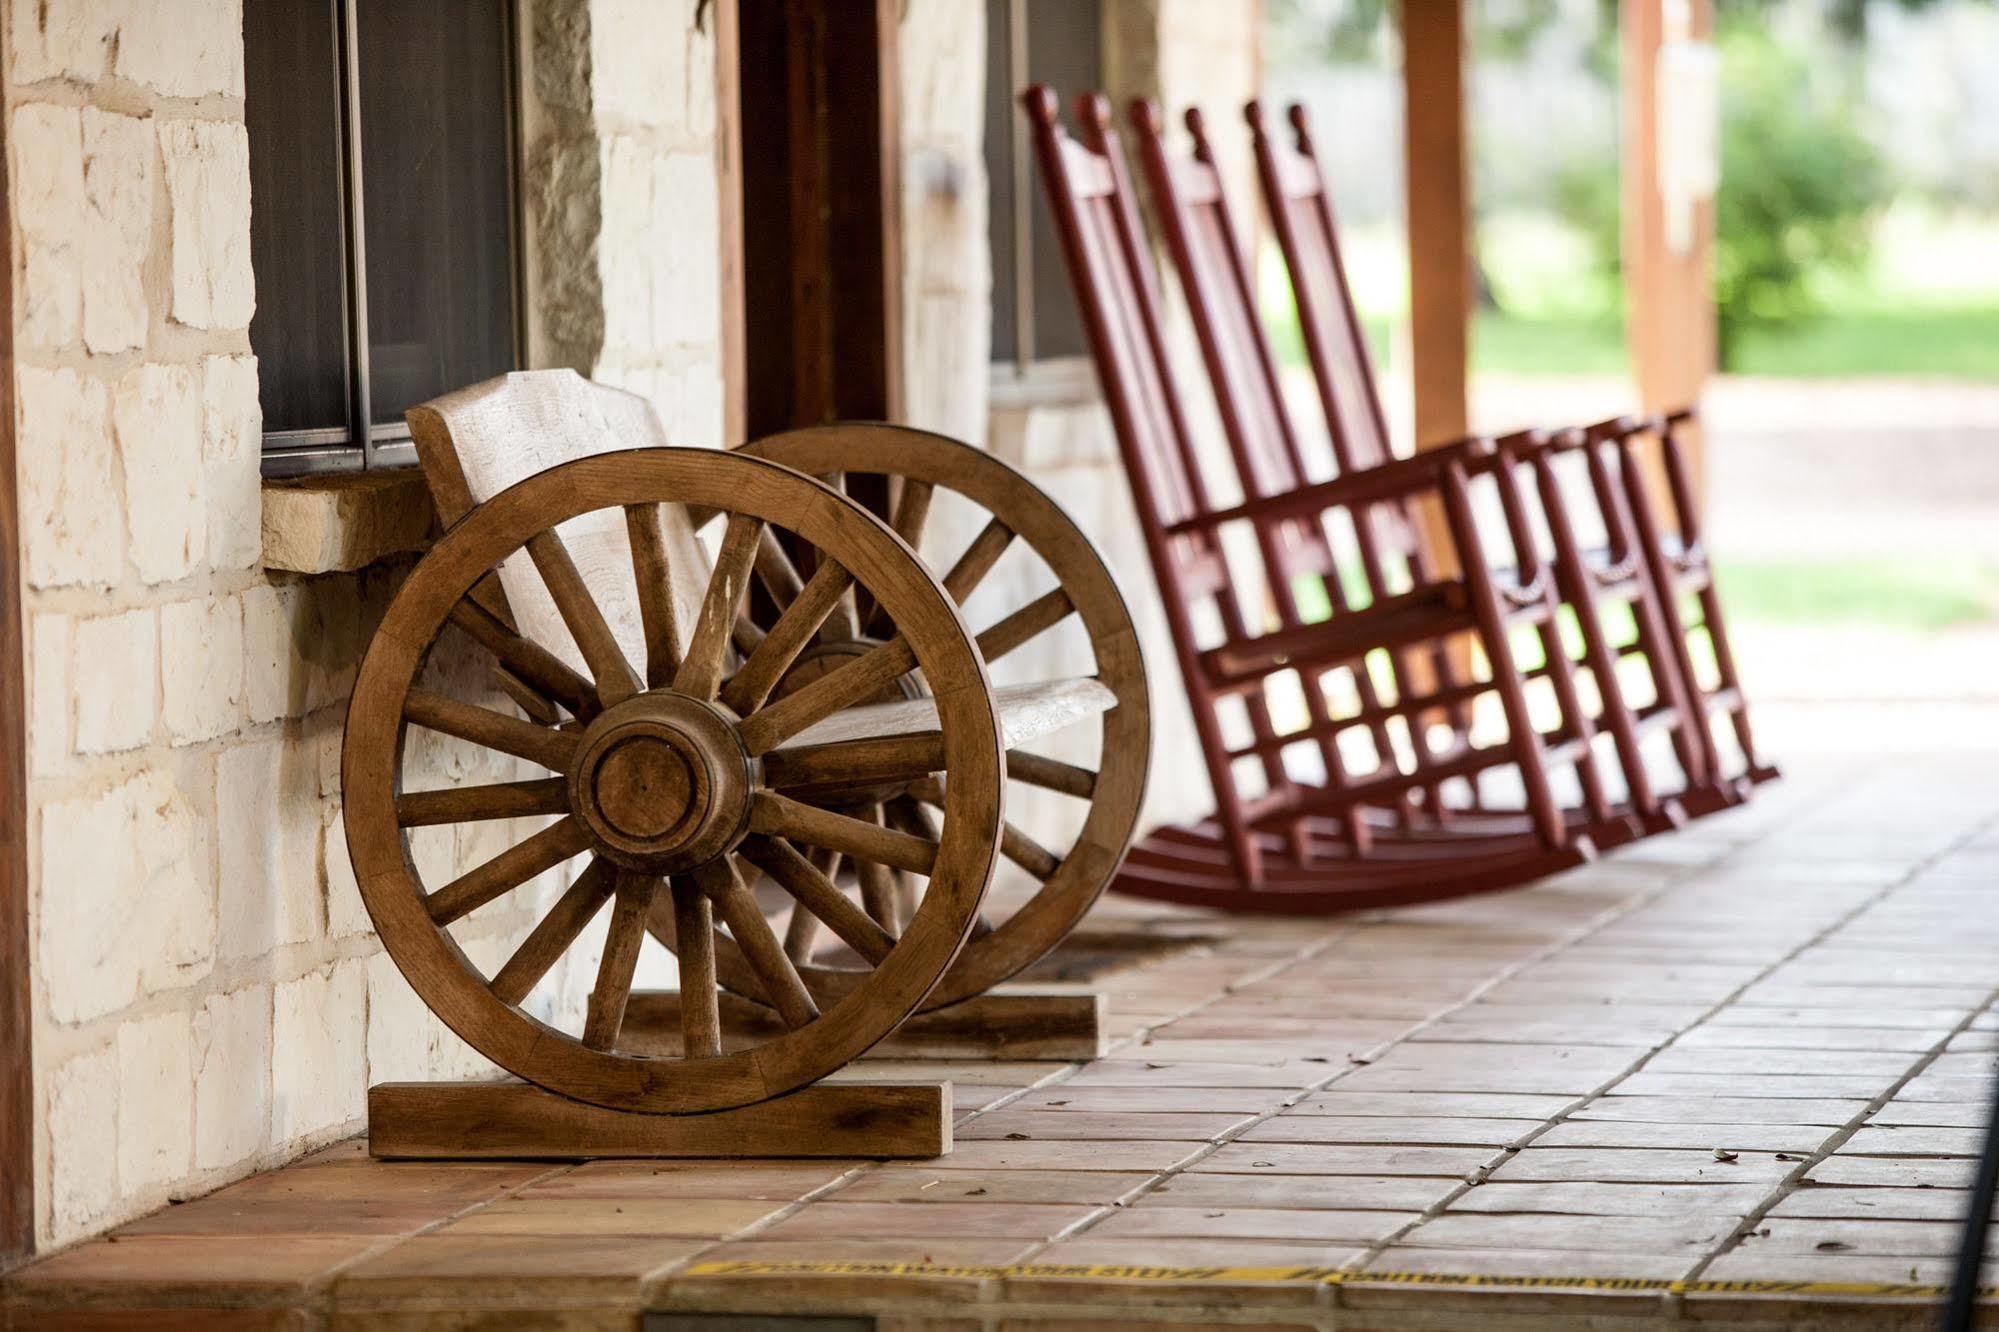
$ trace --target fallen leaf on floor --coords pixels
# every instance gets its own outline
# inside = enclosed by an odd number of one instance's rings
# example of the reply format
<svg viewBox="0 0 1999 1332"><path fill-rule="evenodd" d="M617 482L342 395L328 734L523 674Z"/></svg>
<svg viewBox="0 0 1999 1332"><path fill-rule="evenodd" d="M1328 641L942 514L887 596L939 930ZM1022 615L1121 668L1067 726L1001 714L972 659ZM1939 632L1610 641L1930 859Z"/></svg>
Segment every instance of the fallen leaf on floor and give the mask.
<svg viewBox="0 0 1999 1332"><path fill-rule="evenodd" d="M1739 1153L1716 1147L1711 1151L1715 1160L1726 1163L1732 1163L1738 1161Z"/></svg>

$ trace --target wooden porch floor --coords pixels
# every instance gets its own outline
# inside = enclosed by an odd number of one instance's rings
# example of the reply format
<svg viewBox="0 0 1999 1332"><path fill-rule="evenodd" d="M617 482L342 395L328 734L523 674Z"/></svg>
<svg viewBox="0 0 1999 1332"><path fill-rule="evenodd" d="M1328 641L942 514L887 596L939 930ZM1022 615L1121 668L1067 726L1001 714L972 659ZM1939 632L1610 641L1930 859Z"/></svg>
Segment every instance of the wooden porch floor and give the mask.
<svg viewBox="0 0 1999 1332"><path fill-rule="evenodd" d="M1946 1281L1998 1045L1999 761L1956 756L1897 763L1809 764L1741 810L1525 892L1329 923L1221 920L1108 901L1092 927L1136 927L1193 944L1107 983L1120 1045L1092 1064L864 1064L856 1077L950 1076L957 1086L957 1148L938 1162L389 1165L349 1142L42 1260L5 1281L2 1326L485 1326L637 1327L641 1311L877 1314L882 1328L1037 1329L1175 1321L1303 1327L1647 1327L1678 1320L1761 1327L1927 1327L1934 1286Z"/></svg>

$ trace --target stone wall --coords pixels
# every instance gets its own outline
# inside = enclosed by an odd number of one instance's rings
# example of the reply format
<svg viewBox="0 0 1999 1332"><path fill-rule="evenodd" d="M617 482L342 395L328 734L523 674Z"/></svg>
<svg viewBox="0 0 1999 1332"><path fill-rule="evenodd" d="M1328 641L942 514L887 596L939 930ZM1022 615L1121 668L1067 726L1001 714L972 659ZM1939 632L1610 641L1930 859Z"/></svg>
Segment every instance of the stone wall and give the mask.
<svg viewBox="0 0 1999 1332"><path fill-rule="evenodd" d="M19 473L28 640L39 1241L52 1246L354 1131L371 1079L469 1075L484 1066L413 997L371 933L347 866L338 803L341 712L357 659L401 566L314 577L267 574L260 563L257 372L246 332L254 307L240 0L1 0L15 271ZM696 27L697 0L523 0L523 192L530 363L565 366L651 395L678 441L721 444L713 32ZM903 18L905 295L910 419L991 445L1053 491L1104 549L1137 615L1154 674L1158 752L1185 756L1193 743L1159 607L1104 414L1089 390L992 407L987 390L989 283L981 138L983 22L962 0L913 0ZM1108 0L1124 54L1152 70L1165 101L1241 102L1254 75L1255 8L1168 0ZM456 932L475 960L493 967L558 883L542 883L469 921ZM521 829L492 824L461 836L427 830L414 849L431 883L488 857ZM489 756L427 740L409 756L413 787L511 776ZM1154 813L1168 817L1206 808L1205 782L1156 769ZM544 1016L570 1015L586 979L559 970L532 999ZM446 656L435 665L461 694L481 687L484 663Z"/></svg>
<svg viewBox="0 0 1999 1332"><path fill-rule="evenodd" d="M341 712L357 659L400 568L324 577L276 576L261 570L258 375L246 330L255 307L240 0L5 0L5 88L14 249L17 429L26 603L39 1243L55 1245L354 1131L370 1080L472 1074L483 1065L417 1002L371 934L347 865L338 801ZM720 443L712 39L693 28L694 0L529 0L524 27L532 355L649 392L687 443ZM432 884L488 857L525 830L490 824L472 831L426 830L414 850ZM495 966L557 883L540 883L454 931L476 961ZM412 787L513 776L493 756L425 737L408 759ZM545 1016L572 1009L588 980L559 971L532 1000ZM485 664L448 656L434 665L464 697L483 687Z"/></svg>
<svg viewBox="0 0 1999 1332"><path fill-rule="evenodd" d="M983 149L986 22L983 4L930 1L905 5L898 34L900 93L905 420L911 424L976 443L983 442L991 330L987 187Z"/></svg>

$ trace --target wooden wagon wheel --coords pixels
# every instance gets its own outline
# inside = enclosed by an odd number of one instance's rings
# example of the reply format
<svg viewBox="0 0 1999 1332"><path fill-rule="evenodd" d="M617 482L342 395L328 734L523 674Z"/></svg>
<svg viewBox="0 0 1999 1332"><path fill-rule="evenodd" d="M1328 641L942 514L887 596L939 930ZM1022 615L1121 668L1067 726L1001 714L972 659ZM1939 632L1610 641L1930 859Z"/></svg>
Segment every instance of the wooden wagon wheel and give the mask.
<svg viewBox="0 0 1999 1332"><path fill-rule="evenodd" d="M1001 851L1039 884L1030 897L1003 919L983 919L947 975L922 1006L928 1011L980 994L1043 958L1076 925L1113 877L1133 835L1143 798L1150 750L1148 694L1137 636L1118 588L1089 539L1037 485L981 449L926 431L873 423L844 423L790 431L751 442L738 449L831 481L890 495L890 519L898 534L919 551L927 544L955 563L935 571L947 590L964 604L1016 540L1030 550L1056 585L1037 596L1024 592L1001 604L977 642L989 667L1074 614L1088 637L1086 659L1064 664L1063 675L1090 677L1109 690L1108 710L1090 712L1099 731L1096 770L1017 748L1008 755L1008 778L1082 801L1087 811L1080 827L1057 840L1038 828L1005 824ZM813 947L825 935L798 912L787 938L800 971L816 992L837 994L859 960L832 938L826 951ZM897 623L859 596L836 612L830 623L851 626L852 640L824 642L818 651L836 655L868 650ZM949 784L915 782L876 808L901 826L919 828ZM940 491L961 497L972 511L963 538L925 541L926 524ZM883 919L886 894L867 872L857 876L862 896ZM723 983L747 989L751 976L740 958L724 958ZM1001 691L1060 690L1060 682L1043 681ZM1010 746L1020 730L1009 713Z"/></svg>
<svg viewBox="0 0 1999 1332"><path fill-rule="evenodd" d="M969 934L993 866L1001 829L1002 738L991 690L971 635L945 593L885 525L821 483L768 461L705 450L647 449L594 456L540 472L479 506L439 539L392 601L362 663L348 716L343 765L348 840L363 898L387 949L422 1000L456 1033L498 1065L547 1089L602 1106L652 1112L692 1112L744 1105L795 1089L851 1061L915 1009ZM915 668L933 688L926 739L950 777L934 838L883 828L772 789L790 742ZM821 1007L800 980L753 898L751 864L781 865L777 883L812 906L872 966L844 996ZM637 1054L619 1043L633 972L649 916L670 918L681 943L683 1058ZM547 702L541 723L437 695L416 682L447 622L464 630ZM470 961L447 927L544 872L586 853L590 862L505 963L489 977ZM774 703L767 688L812 637L850 580L888 610L900 632L886 644ZM418 793L400 789L405 729L414 725L526 759L558 775L539 780ZM587 561L588 582L556 527L586 514L621 510L630 532L631 582L644 623L645 661L630 661L599 605L608 571ZM792 843L928 873L931 889L908 926L892 938L814 871ZM560 816L524 841L448 883L426 889L408 847L410 827L537 814ZM468 595L495 566L524 549L589 670L586 675L482 609ZM616 902L581 1034L556 1030L519 1005L606 903ZM787 533L817 560L810 588L761 636L743 626L739 613L753 565L773 528ZM718 942L746 960L783 1028L749 1047L721 1054L713 959ZM727 519L693 622L677 623L663 518L678 504L705 520ZM732 637L745 648L741 667L728 677ZM895 737L877 735L860 746L897 748Z"/></svg>

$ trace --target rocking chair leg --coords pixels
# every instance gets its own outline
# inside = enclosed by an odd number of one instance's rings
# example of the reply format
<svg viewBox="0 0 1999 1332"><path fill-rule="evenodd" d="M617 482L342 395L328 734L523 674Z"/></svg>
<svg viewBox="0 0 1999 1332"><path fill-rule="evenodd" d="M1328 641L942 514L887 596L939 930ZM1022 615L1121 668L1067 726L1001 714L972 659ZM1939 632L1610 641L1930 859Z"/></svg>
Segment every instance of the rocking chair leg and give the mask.
<svg viewBox="0 0 1999 1332"><path fill-rule="evenodd" d="M1558 577L1576 614L1584 646L1584 663L1595 676L1604 721L1611 734L1624 774L1632 809L1648 820L1660 809L1650 784L1632 716L1616 674L1617 659L1610 650L1573 527L1550 462L1544 454L1535 459L1534 470L1545 516L1555 545Z"/></svg>
<svg viewBox="0 0 1999 1332"><path fill-rule="evenodd" d="M1710 783L1720 780L1721 764L1704 704L1704 693L1694 666L1675 581L1663 555L1657 515L1644 474L1627 438L1619 442L1619 467L1630 512L1657 591L1655 606L1669 642L1671 664L1679 670L1680 686L1694 730L1700 761Z"/></svg>
<svg viewBox="0 0 1999 1332"><path fill-rule="evenodd" d="M1549 785L1545 749L1533 721L1491 574L1479 552L1466 477L1463 466L1453 463L1443 471L1441 489L1454 542L1463 555L1464 576L1474 612L1490 663L1493 684L1501 699L1521 776L1530 815L1543 843L1554 849L1567 844L1567 826Z"/></svg>
<svg viewBox="0 0 1999 1332"><path fill-rule="evenodd" d="M1746 705L1740 701L1744 697L1728 637L1724 627L1718 594L1710 581L1699 593L1704 622L1714 653L1721 688L1734 691L1738 701L1728 714L1747 768L1753 774L1761 768L1756 756Z"/></svg>
<svg viewBox="0 0 1999 1332"><path fill-rule="evenodd" d="M1636 571L1641 595L1632 601L1637 648L1645 659L1657 702L1671 709L1676 719L1668 732L1688 788L1708 785L1719 775L1712 762L1712 747L1701 742L1707 724L1691 685L1670 653L1666 623L1661 611L1662 604L1671 594L1670 585L1662 585L1656 574L1656 562L1648 556L1639 558ZM1602 449L1592 448L1587 455L1589 473L1603 513L1612 526L1614 558L1623 559L1633 550L1643 548L1627 493L1612 481ZM1608 657L1614 671L1617 658Z"/></svg>
<svg viewBox="0 0 1999 1332"><path fill-rule="evenodd" d="M1682 664L1683 653L1674 653L1667 640L1674 635L1660 609L1664 597L1649 568L1640 572L1649 592L1633 603L1638 648L1647 661L1657 699L1674 709L1680 719L1670 732L1675 751L1689 786L1709 784L1719 776L1717 760L1707 729L1707 723L1699 703L1697 688L1690 677L1690 657Z"/></svg>

